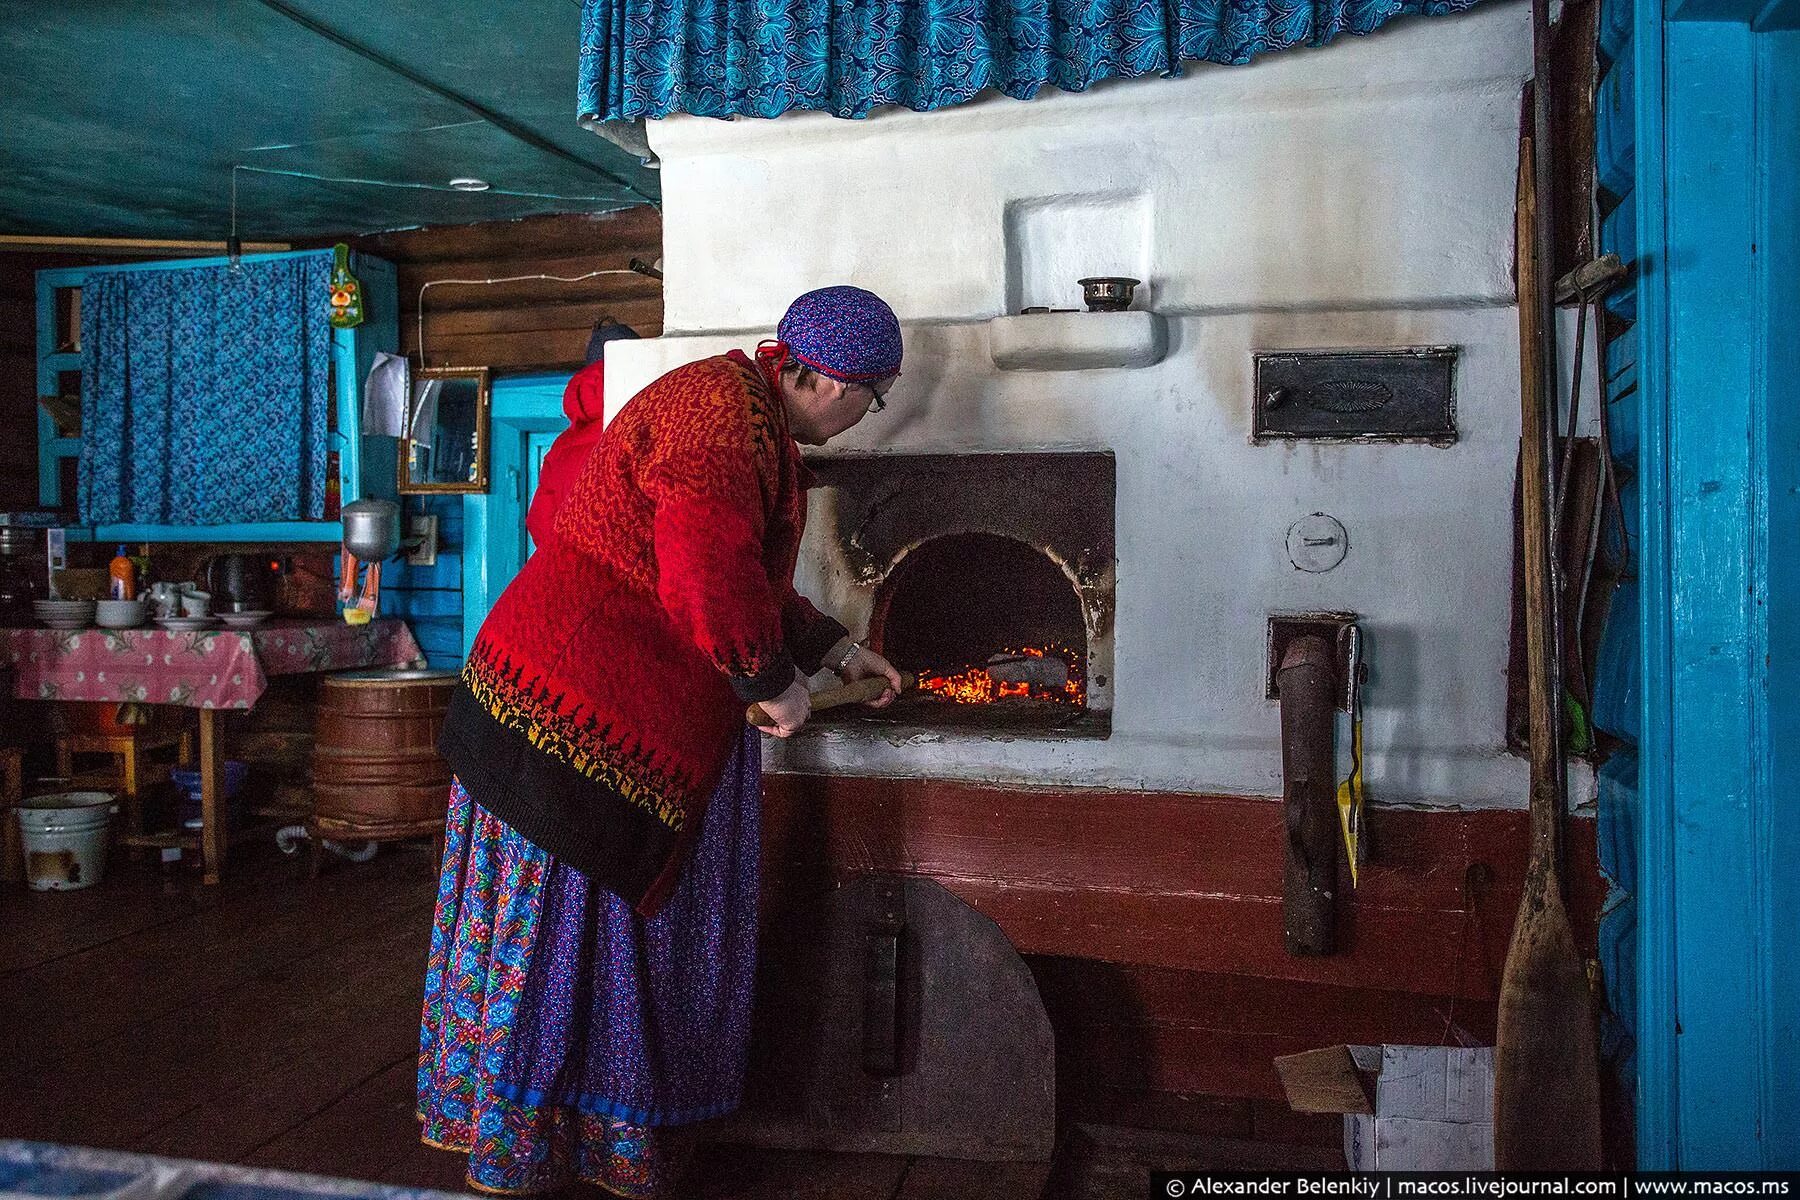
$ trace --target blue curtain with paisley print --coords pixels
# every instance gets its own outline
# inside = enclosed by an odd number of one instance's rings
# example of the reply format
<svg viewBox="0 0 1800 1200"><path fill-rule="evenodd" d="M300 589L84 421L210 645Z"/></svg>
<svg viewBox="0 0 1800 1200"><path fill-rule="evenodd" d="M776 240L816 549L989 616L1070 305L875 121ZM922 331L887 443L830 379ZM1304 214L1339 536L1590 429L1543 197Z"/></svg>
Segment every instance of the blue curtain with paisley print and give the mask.
<svg viewBox="0 0 1800 1200"><path fill-rule="evenodd" d="M207 525L323 518L325 508L329 420L331 415L329 288L332 254L328 251L224 267L105 271L87 277L82 296L83 409L78 508L83 523Z"/></svg>
<svg viewBox="0 0 1800 1200"><path fill-rule="evenodd" d="M577 103L583 120L658 118L678 111L696 115L774 117L795 108L854 118L891 103L922 111L959 104L990 88L1026 100L1045 85L1076 92L1109 78L1180 74L1184 60L1240 65L1267 51L1324 44L1343 33L1368 34L1399 15L1462 12L1475 0L736 0L584 0Z"/></svg>

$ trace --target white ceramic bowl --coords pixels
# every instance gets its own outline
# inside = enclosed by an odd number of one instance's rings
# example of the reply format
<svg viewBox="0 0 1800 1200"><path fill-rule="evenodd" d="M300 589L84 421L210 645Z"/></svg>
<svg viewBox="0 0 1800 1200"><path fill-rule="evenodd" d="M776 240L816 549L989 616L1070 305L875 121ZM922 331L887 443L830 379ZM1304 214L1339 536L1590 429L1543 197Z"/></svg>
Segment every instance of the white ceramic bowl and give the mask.
<svg viewBox="0 0 1800 1200"><path fill-rule="evenodd" d="M143 624L146 616L146 606L142 601L130 600L104 600L96 603L95 621L101 628L120 629L134 628Z"/></svg>

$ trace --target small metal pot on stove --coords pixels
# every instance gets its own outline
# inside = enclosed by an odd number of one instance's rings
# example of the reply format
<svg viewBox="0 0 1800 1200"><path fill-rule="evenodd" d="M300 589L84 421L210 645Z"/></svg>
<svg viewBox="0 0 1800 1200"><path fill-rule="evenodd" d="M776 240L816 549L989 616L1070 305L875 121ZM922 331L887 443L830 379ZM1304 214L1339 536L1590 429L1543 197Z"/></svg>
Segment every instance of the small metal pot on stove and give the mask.
<svg viewBox="0 0 1800 1200"><path fill-rule="evenodd" d="M1135 289L1142 281L1127 277L1090 277L1077 281L1084 291L1084 299L1090 312L1114 312L1127 310L1132 302Z"/></svg>

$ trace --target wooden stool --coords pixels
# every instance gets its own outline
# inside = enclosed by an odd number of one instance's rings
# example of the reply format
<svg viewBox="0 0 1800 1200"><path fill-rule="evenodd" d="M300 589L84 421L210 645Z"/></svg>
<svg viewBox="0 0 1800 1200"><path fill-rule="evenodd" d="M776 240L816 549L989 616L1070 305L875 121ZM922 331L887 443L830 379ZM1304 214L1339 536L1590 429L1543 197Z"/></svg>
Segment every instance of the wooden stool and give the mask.
<svg viewBox="0 0 1800 1200"><path fill-rule="evenodd" d="M195 761L192 729L164 730L115 734L74 733L58 735L55 742L58 774L73 781L76 755L107 755L115 759L117 775L105 780L118 786L124 806L129 837L141 837L145 833L141 797L149 764L144 757L158 751L175 749L177 765L192 766Z"/></svg>
<svg viewBox="0 0 1800 1200"><path fill-rule="evenodd" d="M0 882L20 882L25 878L21 835L14 811L23 798L23 750L19 747L0 747Z"/></svg>

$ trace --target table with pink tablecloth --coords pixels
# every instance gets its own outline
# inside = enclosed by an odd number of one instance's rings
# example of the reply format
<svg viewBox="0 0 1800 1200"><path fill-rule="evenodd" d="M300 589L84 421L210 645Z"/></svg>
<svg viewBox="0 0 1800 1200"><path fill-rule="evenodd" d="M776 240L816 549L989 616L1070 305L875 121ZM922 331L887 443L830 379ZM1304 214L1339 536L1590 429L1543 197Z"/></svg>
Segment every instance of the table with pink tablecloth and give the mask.
<svg viewBox="0 0 1800 1200"><path fill-rule="evenodd" d="M157 629L60 631L41 628L0 628L0 664L13 667L13 692L18 699L175 705L199 710L203 822L199 840L207 882L218 882L226 845L218 808L224 756L218 712L250 709L268 688L270 676L367 668L424 666L425 655L403 621L389 617L354 627L337 620L280 620L252 630L212 629L187 633Z"/></svg>
<svg viewBox="0 0 1800 1200"><path fill-rule="evenodd" d="M212 629L194 632L174 632L156 629L62 631L38 628L0 628L0 664L11 662L15 672L14 695L21 699L154 703L206 709L249 709L264 692L272 675L422 665L424 653L403 621L389 617L356 628L337 620L282 620L251 630Z"/></svg>

